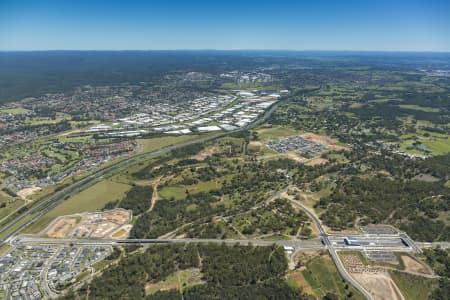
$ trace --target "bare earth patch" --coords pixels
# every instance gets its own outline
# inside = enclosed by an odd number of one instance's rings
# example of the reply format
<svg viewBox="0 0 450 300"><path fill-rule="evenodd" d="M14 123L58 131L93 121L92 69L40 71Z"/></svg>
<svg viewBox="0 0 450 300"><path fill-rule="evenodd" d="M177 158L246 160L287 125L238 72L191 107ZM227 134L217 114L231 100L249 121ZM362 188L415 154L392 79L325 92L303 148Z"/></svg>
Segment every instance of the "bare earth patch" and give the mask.
<svg viewBox="0 0 450 300"><path fill-rule="evenodd" d="M195 285L204 283L200 269L196 268L191 268L189 269L176 271L167 277L165 279L155 283L148 282L145 286L145 291L146 295L153 294L158 291L164 291L174 289L182 290Z"/></svg>
<svg viewBox="0 0 450 300"><path fill-rule="evenodd" d="M131 221L131 211L120 209L115 209L109 211L93 213L87 213L77 214L59 217L52 222L42 233L48 236L55 238L78 237L107 238L112 236L113 238L126 236L132 227L125 225Z"/></svg>
<svg viewBox="0 0 450 300"><path fill-rule="evenodd" d="M209 156L214 155L212 154L217 153L220 151L219 148L215 147L208 147L204 149L196 155L191 158L199 161L203 161L204 160Z"/></svg>
<svg viewBox="0 0 450 300"><path fill-rule="evenodd" d="M120 228L111 235L112 238L121 239L127 238L132 227L132 225L126 225Z"/></svg>
<svg viewBox="0 0 450 300"><path fill-rule="evenodd" d="M287 155L288 158L293 160L297 162L303 162L307 159L306 158L296 153L291 152L287 153Z"/></svg>
<svg viewBox="0 0 450 300"><path fill-rule="evenodd" d="M321 136L313 133L306 133L302 135L303 138L308 139L321 144L327 147L332 148L338 150L345 150L349 151L350 149L349 147L338 145L336 140L330 138L325 136Z"/></svg>
<svg viewBox="0 0 450 300"><path fill-rule="evenodd" d="M30 187L21 190L17 192L17 195L23 199L26 200L28 196L30 196L37 192L41 190L41 188L39 187Z"/></svg>
<svg viewBox="0 0 450 300"><path fill-rule="evenodd" d="M342 260L345 267L349 272L364 288L370 292L375 300L404 300L403 296L386 269L380 266L364 265L359 256L355 255L343 255Z"/></svg>
<svg viewBox="0 0 450 300"><path fill-rule="evenodd" d="M293 281L294 281L296 286L301 287L303 292L310 295L314 295L313 289L312 288L308 283L304 277L300 270L296 270L298 271L295 271L290 274L288 274L288 278Z"/></svg>
<svg viewBox="0 0 450 300"><path fill-rule="evenodd" d="M58 137L67 136L69 135L83 132L83 130L79 129L74 129L76 130L72 130L59 134Z"/></svg>
<svg viewBox="0 0 450 300"><path fill-rule="evenodd" d="M405 270L406 272L419 273L428 275L432 275L432 272L430 272L429 268L428 268L423 264L406 255L402 255L401 258L403 261L405 266Z"/></svg>
<svg viewBox="0 0 450 300"><path fill-rule="evenodd" d="M352 272L352 276L370 292L375 300L404 300L402 295L398 288L393 281L388 273L370 274L366 274L362 273L354 274Z"/></svg>
<svg viewBox="0 0 450 300"><path fill-rule="evenodd" d="M324 164L328 162L328 160L323 158L317 157L319 158L314 158L305 163L306 166L315 166Z"/></svg>
<svg viewBox="0 0 450 300"><path fill-rule="evenodd" d="M260 147L264 146L263 145L263 143L259 141L250 141L249 144L249 146Z"/></svg>
<svg viewBox="0 0 450 300"><path fill-rule="evenodd" d="M47 236L51 238L63 238L67 236L70 231L74 228L77 222L77 218L67 218L63 217L58 219L53 223L50 225L47 231Z"/></svg>

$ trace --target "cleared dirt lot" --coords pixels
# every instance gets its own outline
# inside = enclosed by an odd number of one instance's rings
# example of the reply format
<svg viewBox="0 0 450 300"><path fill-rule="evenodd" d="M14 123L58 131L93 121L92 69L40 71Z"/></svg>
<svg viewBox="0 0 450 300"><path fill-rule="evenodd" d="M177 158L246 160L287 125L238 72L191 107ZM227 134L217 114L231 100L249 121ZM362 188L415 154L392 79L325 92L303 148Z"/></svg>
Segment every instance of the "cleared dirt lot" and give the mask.
<svg viewBox="0 0 450 300"><path fill-rule="evenodd" d="M378 266L364 265L359 256L355 255L344 255L342 258L342 262L351 275L353 277L367 290L372 294L375 300L404 300L404 297L385 268Z"/></svg>
<svg viewBox="0 0 450 300"><path fill-rule="evenodd" d="M121 238L128 234L131 227L125 225L131 221L131 212L123 209L114 209L116 210L94 213L87 213L71 215L59 217L52 222L43 232L44 235L54 238L79 237L106 238L108 237Z"/></svg>
<svg viewBox="0 0 450 300"><path fill-rule="evenodd" d="M68 218L64 218L58 219L48 227L47 233L46 233L48 237L55 238L62 238L66 237L69 233L75 226L77 222L77 218L73 218L67 217Z"/></svg>
<svg viewBox="0 0 450 300"><path fill-rule="evenodd" d="M287 155L288 158L293 160L297 162L301 162L301 163L305 161L306 159L306 158L296 153L291 152L287 153Z"/></svg>
<svg viewBox="0 0 450 300"><path fill-rule="evenodd" d="M405 270L406 272L419 273L428 275L432 275L431 271L428 267L421 263L408 256L402 254L401 258L403 261L405 266Z"/></svg>
<svg viewBox="0 0 450 300"><path fill-rule="evenodd" d="M249 146L258 147L262 147L263 145L263 143L259 141L250 141L249 144Z"/></svg>
<svg viewBox="0 0 450 300"><path fill-rule="evenodd" d="M398 288L393 281L388 273L369 274L359 273L353 274L352 272L352 276L368 290L373 296L374 300L405 300Z"/></svg>
<svg viewBox="0 0 450 300"><path fill-rule="evenodd" d="M345 146L338 145L336 140L330 138L325 136L321 136L313 133L306 133L302 135L303 138L308 139L321 144L327 147L332 148L336 150L350 150L350 148Z"/></svg>
<svg viewBox="0 0 450 300"><path fill-rule="evenodd" d="M31 188L26 188L21 190L17 192L17 195L23 199L27 199L27 197L32 195L37 192L41 190L41 188L39 187L29 187Z"/></svg>
<svg viewBox="0 0 450 300"><path fill-rule="evenodd" d="M315 166L324 164L328 162L328 160L323 158L317 157L318 158L314 158L310 160L305 163L306 166Z"/></svg>
<svg viewBox="0 0 450 300"><path fill-rule="evenodd" d="M204 149L201 152L191 158L196 160L201 161L205 160L207 157L212 155L215 153L221 152L220 151L220 149L216 147L208 147Z"/></svg>

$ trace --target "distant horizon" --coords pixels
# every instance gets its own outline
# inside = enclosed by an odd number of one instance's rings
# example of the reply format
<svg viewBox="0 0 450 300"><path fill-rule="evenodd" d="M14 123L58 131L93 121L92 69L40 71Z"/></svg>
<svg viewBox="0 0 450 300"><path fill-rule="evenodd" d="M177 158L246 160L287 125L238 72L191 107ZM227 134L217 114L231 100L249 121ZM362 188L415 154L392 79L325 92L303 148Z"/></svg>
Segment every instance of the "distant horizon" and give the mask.
<svg viewBox="0 0 450 300"><path fill-rule="evenodd" d="M52 0L31 1L27 0L2 0L0 4L0 51L129 51L197 50L238 51L254 50L293 51L419 52L450 52L450 0L376 0L352 0L342 1L334 0L302 1L288 0L281 2L272 0L246 1L231 0L225 1L194 0L190 1L174 0L157 1L131 0L126 2L110 0L79 0L75 2Z"/></svg>
<svg viewBox="0 0 450 300"><path fill-rule="evenodd" d="M450 54L450 50L344 50L312 49L263 49L265 48L257 49L216 49L188 48L184 49L179 49L32 49L4 50L0 49L0 52L74 52L176 52L180 51L191 52L201 51L208 52L257 52L314 52L318 53L322 52L327 53L425 53L435 53Z"/></svg>

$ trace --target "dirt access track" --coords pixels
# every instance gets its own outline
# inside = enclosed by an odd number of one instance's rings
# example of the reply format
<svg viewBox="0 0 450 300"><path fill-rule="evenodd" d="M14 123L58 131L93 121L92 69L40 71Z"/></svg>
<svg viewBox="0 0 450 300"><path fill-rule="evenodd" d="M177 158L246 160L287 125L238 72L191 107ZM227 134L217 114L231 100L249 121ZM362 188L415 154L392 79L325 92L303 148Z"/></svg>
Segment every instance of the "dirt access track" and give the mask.
<svg viewBox="0 0 450 300"><path fill-rule="evenodd" d="M402 295L399 289L394 282L388 273L384 273L370 274L366 274L362 273L352 274L351 275L370 292L375 300L403 300L405 299Z"/></svg>
<svg viewBox="0 0 450 300"><path fill-rule="evenodd" d="M49 225L43 230L42 234L51 238L83 237L84 238L125 238L129 233L131 226L127 225L131 220L132 215L131 211L120 209L113 209L115 210L93 213L84 213L58 217Z"/></svg>

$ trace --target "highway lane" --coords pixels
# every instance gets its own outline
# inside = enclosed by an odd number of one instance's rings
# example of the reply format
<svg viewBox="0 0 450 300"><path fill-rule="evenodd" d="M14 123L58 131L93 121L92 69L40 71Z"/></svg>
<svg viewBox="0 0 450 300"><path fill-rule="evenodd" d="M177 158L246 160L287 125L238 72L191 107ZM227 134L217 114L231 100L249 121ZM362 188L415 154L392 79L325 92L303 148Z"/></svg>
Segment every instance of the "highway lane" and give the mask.
<svg viewBox="0 0 450 300"><path fill-rule="evenodd" d="M28 245L62 245L85 246L103 246L126 245L139 245L143 246L148 245L179 243L209 243L235 245L233 244L262 246L269 246L275 244L282 246L291 246L297 250L308 249L324 249L324 245L322 243L320 238L305 240L274 240L274 241L255 239L207 239L191 238L169 239L94 239L72 238L60 239L36 237L31 235L22 235L15 238L10 241L11 246Z"/></svg>
<svg viewBox="0 0 450 300"><path fill-rule="evenodd" d="M416 242L416 244L419 248L424 249L436 248L438 247L442 249L450 249L450 242L431 242L433 243L427 242Z"/></svg>
<svg viewBox="0 0 450 300"><path fill-rule="evenodd" d="M29 209L25 212L21 214L8 223L3 225L0 229L0 235L7 233L0 241L0 246L9 240L15 235L52 209L60 204L72 196L82 191L116 172L123 170L146 160L168 152L175 149L189 145L200 143L215 139L237 132L250 129L261 124L266 121L276 108L278 106L287 100L287 98L282 98L271 106L263 115L252 123L244 127L228 132L221 132L217 134L204 137L190 141L174 145L167 146L154 151L134 156L120 161L113 165L103 168L59 191L47 198L36 203ZM22 224L19 223L31 216L31 218Z"/></svg>
<svg viewBox="0 0 450 300"><path fill-rule="evenodd" d="M17 227L6 236L3 239L0 244L4 243L4 242L36 220L40 217L72 196L91 186L109 176L124 169L128 168L143 161L153 158L178 148L215 139L226 134L222 133L220 134L208 136L182 143L165 147L154 151L132 157L121 161L115 164L102 169L88 176L57 192L48 198L38 202L31 208L17 217L12 221L5 225L0 230L0 234L7 232L27 217L32 216L29 220Z"/></svg>
<svg viewBox="0 0 450 300"><path fill-rule="evenodd" d="M125 169L140 162L165 153L177 148L218 138L229 134L232 132L225 132L212 136L206 137L183 143L162 148L158 150L123 160L113 165L98 171L56 193L48 198L37 203L30 209L0 229L0 235L11 229L28 216L32 215L30 219L10 232L0 243L0 245L5 242L11 240L11 244L20 243L26 243L28 241L22 240L12 239L14 235L71 196L83 190L115 172ZM322 244L319 239L306 241L295 240L285 241L241 240L188 239L148 240L121 240L117 241L105 240L105 243L114 244L133 244L148 245L160 243L171 243L176 242L187 243L191 242L200 243L204 242L211 243L246 244L261 245L261 246L274 244L292 246L296 249L322 249L325 247L329 252L341 276L356 288L368 299L373 299L370 293L365 290L362 286L349 275L339 258L335 249L329 239L329 236L323 227L321 222L314 213L300 203L293 201L294 204L306 212L315 222L321 234ZM33 241L28 240L29 243L35 243L43 244L47 243L60 244L73 244L98 245L103 240L83 240L75 239L61 240L47 239L45 240L41 239ZM237 131L245 130L263 123L283 100L281 100L267 110L263 117L246 127L236 130Z"/></svg>

